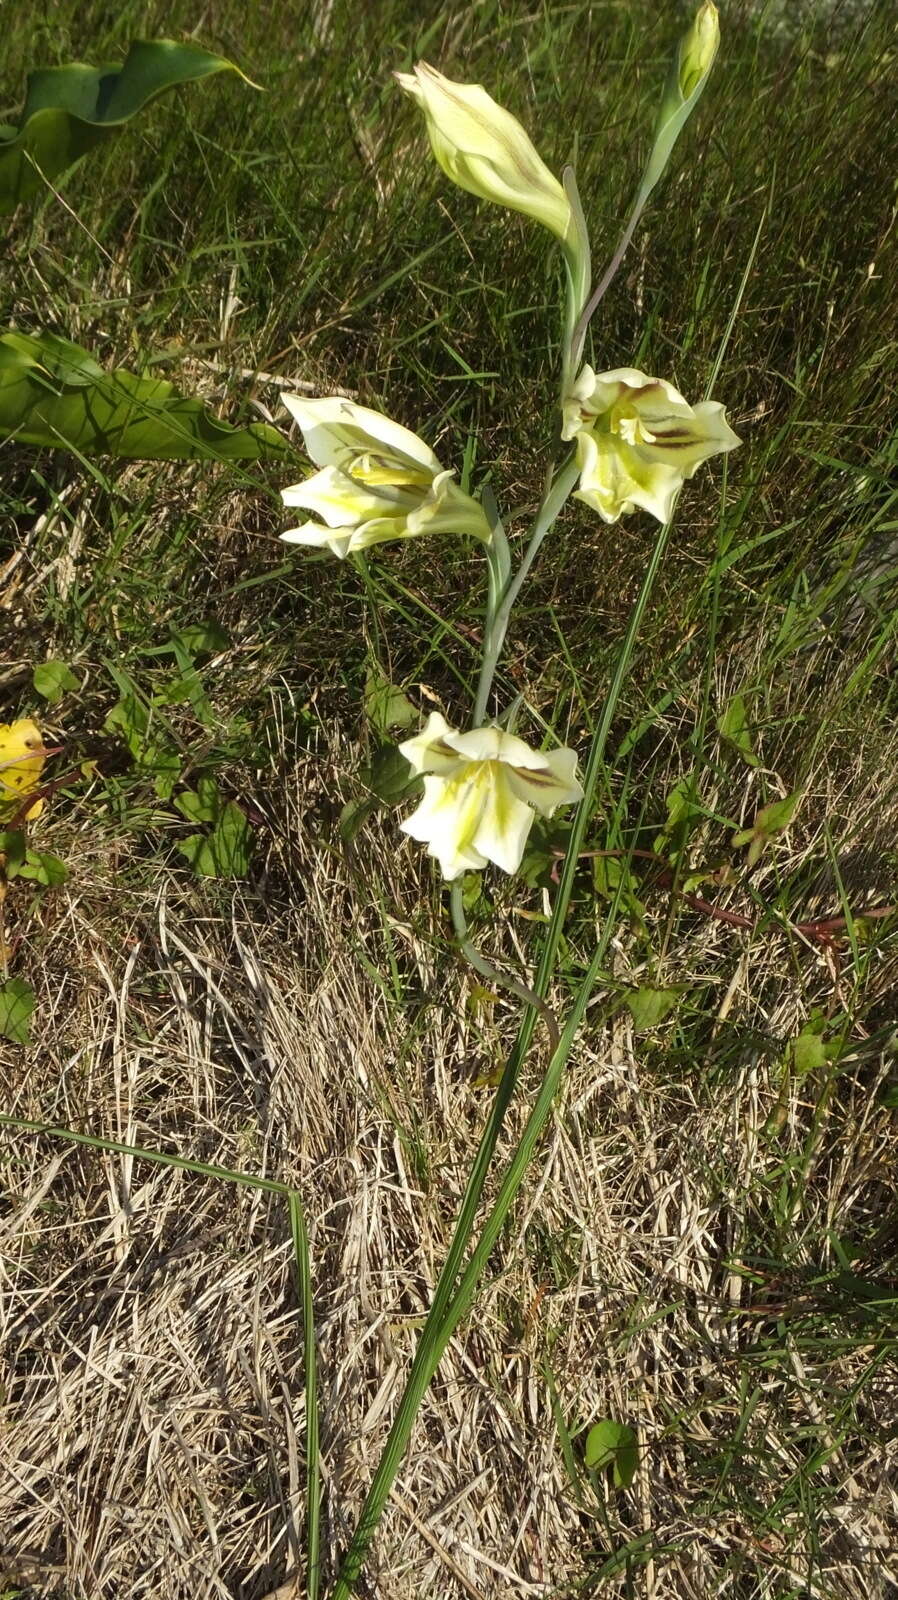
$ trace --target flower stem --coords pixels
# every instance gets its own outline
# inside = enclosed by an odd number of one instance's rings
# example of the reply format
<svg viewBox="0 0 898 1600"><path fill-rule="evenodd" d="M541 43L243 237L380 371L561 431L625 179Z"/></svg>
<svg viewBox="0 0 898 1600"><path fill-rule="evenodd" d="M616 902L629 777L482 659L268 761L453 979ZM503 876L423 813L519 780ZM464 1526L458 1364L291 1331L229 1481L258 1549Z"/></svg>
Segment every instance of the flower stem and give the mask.
<svg viewBox="0 0 898 1600"><path fill-rule="evenodd" d="M450 899L452 920L462 953L475 971L488 982L504 988L528 1005L536 1009L544 1022L549 1036L551 1052L557 1050L560 1038L557 1020L554 1013L548 1005L536 992L521 981L495 968L476 948L471 941L464 910L462 884L456 880L452 886Z"/></svg>
<svg viewBox="0 0 898 1600"><path fill-rule="evenodd" d="M575 816L559 888L528 1005L501 1077L470 1175L446 1259L436 1285L431 1308L420 1335L407 1382L332 1595L332 1600L350 1600L409 1442L421 1402L438 1367L448 1340L473 1298L475 1287L503 1218L512 1203L552 1103L560 1075L614 925L611 915L563 1033L559 1048L553 1054L543 1086L484 1232L459 1280L490 1165L536 1023L535 999L544 1000L555 966L595 792L612 723L634 651L638 632L667 544L672 522L660 527L641 589L633 608L584 775L584 796ZM549 505L550 489L531 538L531 547ZM573 475L558 508L575 480Z"/></svg>
<svg viewBox="0 0 898 1600"><path fill-rule="evenodd" d="M483 656L473 714L473 726L479 726L484 719L497 665L503 647L512 610L521 588L529 573L543 540L552 528L571 493L579 472L575 457L571 455L548 485L541 501L521 564L513 578L508 576L489 609ZM491 596L492 592L492 570L491 566Z"/></svg>

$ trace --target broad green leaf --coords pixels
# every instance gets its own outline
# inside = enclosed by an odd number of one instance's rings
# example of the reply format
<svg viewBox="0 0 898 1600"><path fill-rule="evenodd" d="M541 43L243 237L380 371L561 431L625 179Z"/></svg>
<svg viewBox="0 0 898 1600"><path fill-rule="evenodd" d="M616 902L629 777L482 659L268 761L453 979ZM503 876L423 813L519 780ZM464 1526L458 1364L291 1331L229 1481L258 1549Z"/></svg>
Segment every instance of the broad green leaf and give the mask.
<svg viewBox="0 0 898 1600"><path fill-rule="evenodd" d="M31 445L72 450L82 455L110 455L129 459L250 460L287 453L289 446L275 428L261 422L238 428L220 420L199 401L182 395L165 379L138 376L124 369L104 370L86 349L47 331L34 336L12 331L0 336L0 445L8 439Z"/></svg>
<svg viewBox="0 0 898 1600"><path fill-rule="evenodd" d="M596 1423L588 1432L585 1450L585 1463L588 1469L596 1471L612 1467L614 1488L628 1488L634 1479L638 1464L638 1442L636 1432L628 1425L606 1419Z"/></svg>
<svg viewBox="0 0 898 1600"><path fill-rule="evenodd" d="M754 769L761 765L753 747L749 731L745 701L741 694L737 694L729 702L725 709L718 718L718 730L722 738L738 751L747 764Z"/></svg>
<svg viewBox="0 0 898 1600"><path fill-rule="evenodd" d="M0 126L0 215L9 214L22 201L46 189L48 183L70 168L93 148L110 137L157 95L176 87L225 71L235 71L246 83L250 82L235 64L193 44L162 40L132 42L123 64L95 67L79 62L32 71L28 79L25 104L17 125Z"/></svg>
<svg viewBox="0 0 898 1600"><path fill-rule="evenodd" d="M735 832L731 841L734 847L748 846L748 866L755 866L766 846L791 824L802 798L802 791L795 791L783 799L769 804L758 811L751 828Z"/></svg>
<svg viewBox="0 0 898 1600"><path fill-rule="evenodd" d="M30 1021L35 1005L35 998L33 990L23 979L11 978L0 985L0 1036L4 1037L16 1044L24 1046L30 1042Z"/></svg>
<svg viewBox="0 0 898 1600"><path fill-rule="evenodd" d="M16 876L31 880L45 887L55 887L65 882L68 876L68 870L65 863L58 857L48 852L41 852L27 849L24 862L17 870Z"/></svg>
<svg viewBox="0 0 898 1600"><path fill-rule="evenodd" d="M414 773L409 763L395 744L385 743L377 749L371 761L360 768L359 774L360 782L370 791L363 798L349 802L342 810L338 826L341 838L347 843L353 842L367 818L381 807L395 807L423 788L423 779Z"/></svg>
<svg viewBox="0 0 898 1600"><path fill-rule="evenodd" d="M406 728L417 724L420 719L418 710L401 690L384 676L375 665L369 669L366 679L364 702L367 716L378 732L385 733L392 728Z"/></svg>
<svg viewBox="0 0 898 1600"><path fill-rule="evenodd" d="M625 1002L632 1015L635 1028L639 1032L648 1030L658 1025L676 1006L681 996L687 989L687 985L674 985L666 988L641 987L624 995Z"/></svg>
<svg viewBox="0 0 898 1600"><path fill-rule="evenodd" d="M33 671L33 684L35 691L51 705L57 704L66 692L72 692L80 687L79 680L63 660L49 660L36 665Z"/></svg>
<svg viewBox="0 0 898 1600"><path fill-rule="evenodd" d="M247 871L251 860L253 840L252 830L243 811L233 802L228 802L222 809L214 827L210 833L193 835L179 843L178 848L198 875L213 878L242 877Z"/></svg>
<svg viewBox="0 0 898 1600"><path fill-rule="evenodd" d="M194 791L187 791L177 796L174 802L175 806L187 820L195 823L216 822L222 809L222 804L217 785L213 779L201 776Z"/></svg>
<svg viewBox="0 0 898 1600"><path fill-rule="evenodd" d="M214 619L208 619L201 622L189 625L173 634L173 640L178 643L193 657L208 654L216 654L228 649L231 643L230 636L221 624Z"/></svg>
<svg viewBox="0 0 898 1600"><path fill-rule="evenodd" d="M414 773L410 764L395 744L384 744L376 753L371 762L361 769L360 777L379 801L388 806L396 806L423 787L423 779Z"/></svg>

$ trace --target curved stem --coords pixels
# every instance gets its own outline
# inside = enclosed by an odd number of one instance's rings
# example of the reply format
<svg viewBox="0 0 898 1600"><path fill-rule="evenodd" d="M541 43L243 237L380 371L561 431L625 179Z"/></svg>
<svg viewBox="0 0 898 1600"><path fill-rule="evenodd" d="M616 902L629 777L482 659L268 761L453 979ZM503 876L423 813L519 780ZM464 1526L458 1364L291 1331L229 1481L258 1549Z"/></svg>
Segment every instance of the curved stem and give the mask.
<svg viewBox="0 0 898 1600"><path fill-rule="evenodd" d="M443 1354L448 1339L471 1299L484 1259L481 1239L463 1276L463 1291L458 1281L474 1226L486 1179L523 1062L533 1036L537 1012L529 1001L514 1045L505 1066L477 1152L444 1265L437 1282L431 1306L389 1434L337 1578L331 1600L350 1600L409 1442L421 1402ZM533 995L544 1000L551 980L563 934L578 865L611 726L636 643L637 634L669 539L671 521L659 530L639 594L632 611L598 729L594 737L584 779L584 797L575 816L558 892L533 986ZM527 1155L509 1190L510 1170L501 1191L510 1205L552 1098L541 1094L526 1131ZM564 1029L560 1049L551 1060L547 1077L555 1072L560 1054L563 1061L580 1017L579 1002ZM610 916L599 945L602 953L614 924ZM495 1207L489 1223L492 1231L496 1214ZM599 970L593 961L589 977Z"/></svg>
<svg viewBox="0 0 898 1600"><path fill-rule="evenodd" d="M452 886L450 903L453 923L460 947L468 962L476 972L488 982L506 989L525 1004L536 1009L544 1023L549 1034L550 1048L553 1053L558 1049L560 1037L556 1016L549 1006L536 992L521 981L499 970L483 957L470 940L463 904L461 883L455 882Z"/></svg>
<svg viewBox="0 0 898 1600"><path fill-rule="evenodd" d="M572 348L581 352L590 321L621 265L645 206L648 197L639 194L617 248L602 278L586 304L574 331L572 339Z"/></svg>

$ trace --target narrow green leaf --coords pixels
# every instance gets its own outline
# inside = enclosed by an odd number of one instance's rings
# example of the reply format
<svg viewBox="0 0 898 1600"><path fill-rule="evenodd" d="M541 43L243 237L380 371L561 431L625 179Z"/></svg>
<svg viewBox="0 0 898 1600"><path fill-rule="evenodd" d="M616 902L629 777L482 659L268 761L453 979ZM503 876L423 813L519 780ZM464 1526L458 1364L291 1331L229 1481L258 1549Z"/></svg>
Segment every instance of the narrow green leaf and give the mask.
<svg viewBox="0 0 898 1600"><path fill-rule="evenodd" d="M0 126L0 215L10 213L22 201L45 189L47 183L69 169L93 148L108 139L158 94L227 70L250 82L235 64L196 45L164 40L132 42L123 64L95 67L79 62L32 71L28 79L25 104L17 125Z"/></svg>
<svg viewBox="0 0 898 1600"><path fill-rule="evenodd" d="M730 701L718 719L718 730L722 739L735 748L750 767L755 768L761 765L753 747L748 725L745 701L741 694L737 694Z"/></svg>
<svg viewBox="0 0 898 1600"><path fill-rule="evenodd" d="M31 986L22 979L12 978L0 985L0 1035L14 1043L23 1046L28 1045L30 1038L30 1021L35 1005L35 997Z"/></svg>
<svg viewBox="0 0 898 1600"><path fill-rule="evenodd" d="M276 429L263 422L237 427L221 421L199 401L182 395L165 379L138 376L124 369L104 370L87 350L50 332L28 335L11 330L0 336L0 443L9 438L33 446L67 449L86 455L110 455L126 459L249 460L285 454L290 447Z"/></svg>

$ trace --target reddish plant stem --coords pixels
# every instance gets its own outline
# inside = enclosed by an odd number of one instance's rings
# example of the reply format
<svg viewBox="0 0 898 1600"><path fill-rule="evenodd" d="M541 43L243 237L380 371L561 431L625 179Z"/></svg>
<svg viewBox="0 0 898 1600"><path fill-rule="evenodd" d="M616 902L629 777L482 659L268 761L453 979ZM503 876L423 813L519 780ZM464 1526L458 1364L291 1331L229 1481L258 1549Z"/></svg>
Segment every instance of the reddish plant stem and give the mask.
<svg viewBox="0 0 898 1600"><path fill-rule="evenodd" d="M581 852L580 858L643 859L660 868L656 886L669 889L694 910L713 919L738 928L753 930L758 926L756 921L742 914L719 907L701 897L674 887L674 874L663 858L655 852L646 850L595 849ZM832 935L848 925L849 915L843 915L797 923L786 921L786 928L831 947L833 943ZM891 904L869 908L856 914L865 918L882 919L898 912L898 905ZM564 852L556 851L557 859L563 859Z"/></svg>

